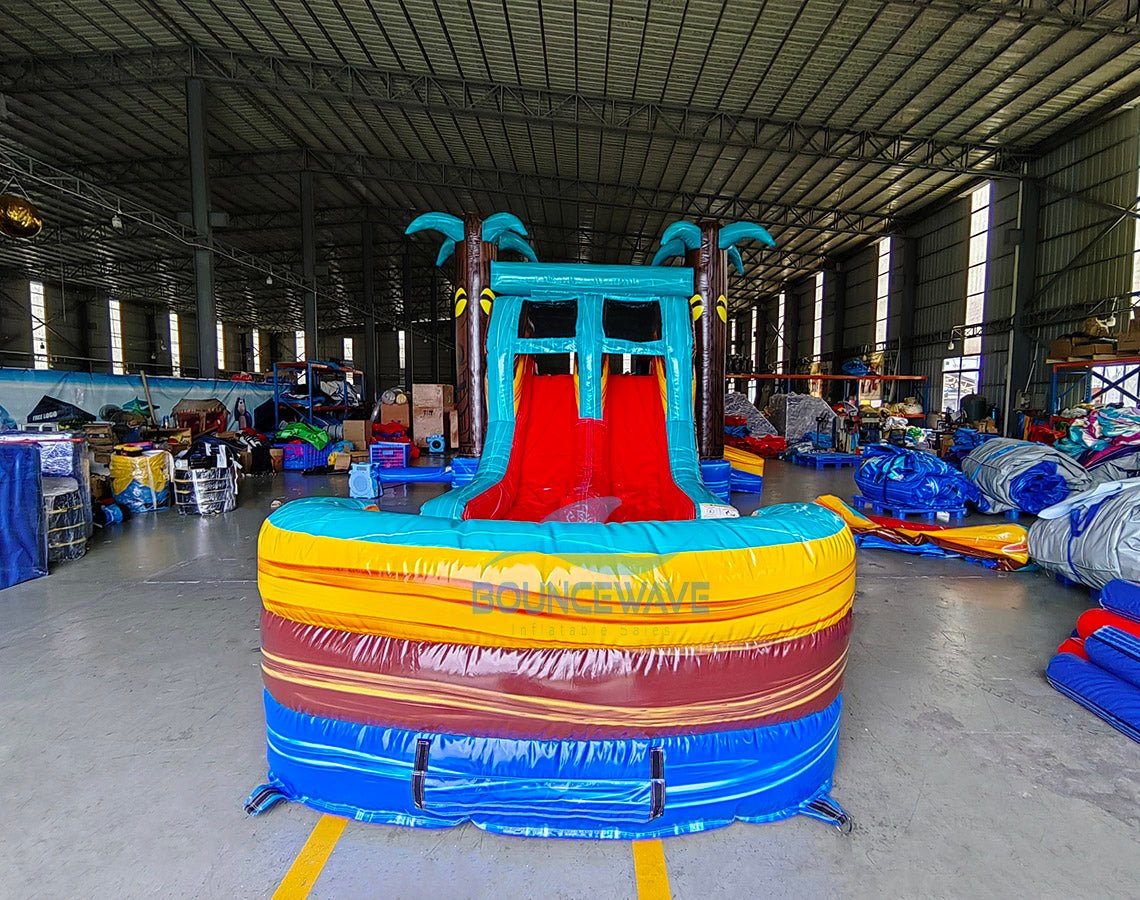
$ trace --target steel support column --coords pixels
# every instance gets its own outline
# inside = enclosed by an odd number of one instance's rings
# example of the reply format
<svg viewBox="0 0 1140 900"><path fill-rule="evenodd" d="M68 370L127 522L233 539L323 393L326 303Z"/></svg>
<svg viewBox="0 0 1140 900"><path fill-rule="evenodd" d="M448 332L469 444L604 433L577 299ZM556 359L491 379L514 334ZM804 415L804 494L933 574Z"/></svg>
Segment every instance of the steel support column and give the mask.
<svg viewBox="0 0 1140 900"><path fill-rule="evenodd" d="M1027 328L1026 317L1035 293L1040 201L1040 184L1027 178L1019 182L1017 223L1018 239L1014 253L1014 277L1012 310L1007 359L1007 372L1003 410L1005 417L1005 433L1009 434L1014 422L1013 412L1017 403L1017 394L1028 389L1034 367L1035 343Z"/></svg>
<svg viewBox="0 0 1140 900"><path fill-rule="evenodd" d="M211 249L209 169L206 114L206 84L198 78L189 78L186 82L187 131L190 174L192 226L199 240L208 246L195 247L193 252L199 365L199 376L212 379L217 374L216 303L214 294L213 253Z"/></svg>
<svg viewBox="0 0 1140 900"><path fill-rule="evenodd" d="M897 246L901 252L901 285L898 293L899 301L899 330L898 334L899 350L897 362L896 374L913 374L914 356L913 352L914 338L914 315L917 302L917 238L905 236L899 236L893 239L892 247Z"/></svg>
<svg viewBox="0 0 1140 900"><path fill-rule="evenodd" d="M315 280L316 260L313 179L313 173L306 169L300 173L300 193L302 245L302 262L304 289L304 325L306 358L312 360L319 358L318 342L317 303Z"/></svg>
<svg viewBox="0 0 1140 900"><path fill-rule="evenodd" d="M364 401L366 406L372 405L379 395L379 382L376 323L375 314L375 266L373 224L366 218L361 224L362 286L364 313L364 352L363 357L364 379Z"/></svg>
<svg viewBox="0 0 1140 900"><path fill-rule="evenodd" d="M431 365L432 383L440 383L441 378L440 367L440 338L438 292L438 267L433 267L431 271L430 296L429 312L431 323L430 361Z"/></svg>
<svg viewBox="0 0 1140 900"><path fill-rule="evenodd" d="M403 376L404 388L411 404L414 380L414 353L412 329L413 320L412 311L412 277L410 253L410 240L406 236L403 243L401 274L401 296L403 318L404 350L404 369ZM414 435L417 440L424 436Z"/></svg>

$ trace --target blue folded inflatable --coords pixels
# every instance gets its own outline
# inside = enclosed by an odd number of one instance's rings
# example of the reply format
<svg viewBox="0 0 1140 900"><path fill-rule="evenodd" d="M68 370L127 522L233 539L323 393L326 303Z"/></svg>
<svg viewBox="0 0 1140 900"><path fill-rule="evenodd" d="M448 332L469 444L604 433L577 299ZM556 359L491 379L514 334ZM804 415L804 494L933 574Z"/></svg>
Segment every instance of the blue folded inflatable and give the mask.
<svg viewBox="0 0 1140 900"><path fill-rule="evenodd" d="M46 522L43 503L40 448L35 444L0 444L0 589L48 574L48 554Z"/></svg>
<svg viewBox="0 0 1140 900"><path fill-rule="evenodd" d="M1112 612L1140 622L1140 584L1120 579L1115 579L1104 586L1101 590L1099 601L1102 607Z"/></svg>
<svg viewBox="0 0 1140 900"><path fill-rule="evenodd" d="M961 472L929 453L887 445L870 445L865 448L862 462L853 477L863 497L890 507L936 511L962 509L968 502L977 503L981 498L980 491Z"/></svg>
<svg viewBox="0 0 1140 900"><path fill-rule="evenodd" d="M1060 692L1087 709L1135 741L1140 742L1140 688L1126 682L1089 661L1070 653L1060 653L1051 660L1046 670L1047 679Z"/></svg>

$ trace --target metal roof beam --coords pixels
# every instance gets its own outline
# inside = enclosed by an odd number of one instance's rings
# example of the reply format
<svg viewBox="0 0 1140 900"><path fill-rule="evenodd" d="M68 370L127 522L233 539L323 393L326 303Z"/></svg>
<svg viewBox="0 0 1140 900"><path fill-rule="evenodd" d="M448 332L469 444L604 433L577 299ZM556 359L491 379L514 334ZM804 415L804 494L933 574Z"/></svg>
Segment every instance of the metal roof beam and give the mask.
<svg viewBox="0 0 1140 900"><path fill-rule="evenodd" d="M211 178L216 180L270 174L283 174L309 170L324 175L430 187L455 194L504 196L543 201L554 201L625 210L632 209L681 216L693 216L732 220L748 219L761 221L769 228L787 228L877 236L890 226L890 215L745 198L734 195L586 181L562 176L531 174L447 163L370 156L363 154L306 149L234 154L214 154L211 158ZM101 163L74 163L70 165L92 181L122 186L186 179L187 160L176 157Z"/></svg>
<svg viewBox="0 0 1140 900"><path fill-rule="evenodd" d="M10 60L0 65L0 92L15 94L176 81L190 77L245 89L264 89L283 94L301 94L419 113L425 112L525 124L540 122L581 130L659 137L680 143L739 148L984 177L999 172L1018 177L1018 164L1029 156L1027 151L992 142L972 142L901 133L838 128L827 124L730 113L714 109L633 100L624 98L372 68L210 48L186 47ZM950 4L975 8L1000 4L964 3Z"/></svg>
<svg viewBox="0 0 1140 900"><path fill-rule="evenodd" d="M1086 0L886 0L890 5L913 8L917 7L946 10L960 15L984 17L988 19L1001 18L1021 23L1056 27L1063 30L1090 31L1098 34L1140 37L1140 10L1132 1L1125 4L1125 14L1119 14L1119 4L1111 14L1099 11Z"/></svg>

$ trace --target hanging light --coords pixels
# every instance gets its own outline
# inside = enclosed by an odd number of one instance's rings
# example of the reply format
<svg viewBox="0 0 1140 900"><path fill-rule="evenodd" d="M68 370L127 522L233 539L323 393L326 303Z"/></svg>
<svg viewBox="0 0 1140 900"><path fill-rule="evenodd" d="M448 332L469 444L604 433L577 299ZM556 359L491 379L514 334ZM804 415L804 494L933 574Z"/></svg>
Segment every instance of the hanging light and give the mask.
<svg viewBox="0 0 1140 900"><path fill-rule="evenodd" d="M267 285L272 285L273 283L273 278L271 274L267 274L265 281L266 286Z"/></svg>
<svg viewBox="0 0 1140 900"><path fill-rule="evenodd" d="M112 217L110 221L112 228L120 231L123 227L123 221L118 211Z"/></svg>
<svg viewBox="0 0 1140 900"><path fill-rule="evenodd" d="M3 193L0 197L0 234L11 238L24 239L33 238L41 232L43 225L43 218L37 209L27 198L13 194Z"/></svg>

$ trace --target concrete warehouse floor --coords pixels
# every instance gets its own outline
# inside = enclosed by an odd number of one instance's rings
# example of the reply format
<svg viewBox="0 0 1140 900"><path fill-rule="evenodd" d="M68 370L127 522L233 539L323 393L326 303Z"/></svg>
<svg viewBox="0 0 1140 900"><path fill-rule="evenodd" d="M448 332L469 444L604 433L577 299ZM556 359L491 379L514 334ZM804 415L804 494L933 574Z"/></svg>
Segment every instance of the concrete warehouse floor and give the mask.
<svg viewBox="0 0 1140 900"><path fill-rule="evenodd" d="M318 814L298 805L280 806L257 820L243 815L242 800L265 777L255 562L257 530L274 497L345 492L346 480L286 475L245 484L239 509L215 521L148 515L96 537L86 559L59 566L55 575L0 592L0 897L258 897L273 893L317 822ZM766 826L741 825L663 842L674 897L787 896L1134 896L1140 877L1140 747L1048 687L1041 670L1089 599L1038 574L997 574L966 564L871 551L860 553L856 615L835 794L857 821L851 837L804 818ZM631 897L637 890L629 842L546 841L499 837L468 827L444 831L416 831L349 823L315 885L316 897ZM816 472L772 462L766 479L765 504L852 492L851 470ZM421 485L410 497L385 499L385 506L413 506L438 488Z"/></svg>

